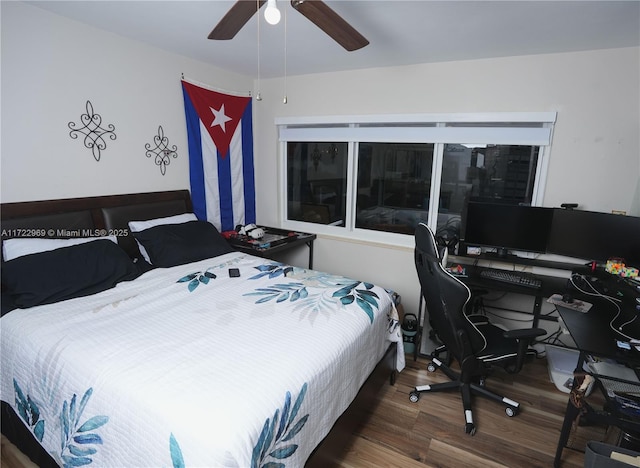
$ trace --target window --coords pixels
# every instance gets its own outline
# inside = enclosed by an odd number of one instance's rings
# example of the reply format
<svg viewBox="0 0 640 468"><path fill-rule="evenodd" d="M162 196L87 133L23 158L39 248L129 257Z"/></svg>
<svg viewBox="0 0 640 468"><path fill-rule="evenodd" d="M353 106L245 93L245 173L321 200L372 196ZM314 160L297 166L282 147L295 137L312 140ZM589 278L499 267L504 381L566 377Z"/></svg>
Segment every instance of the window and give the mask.
<svg viewBox="0 0 640 468"><path fill-rule="evenodd" d="M535 205L534 194L535 177L540 146L522 145L471 144L445 144L443 152L439 204L439 211L436 227L437 234L447 238L460 237L460 221L469 200L531 205Z"/></svg>
<svg viewBox="0 0 640 468"><path fill-rule="evenodd" d="M345 199L347 179L348 144L343 142L326 143L322 142L288 142L287 147L287 212L289 220L308 222L319 224L344 225L344 219L346 212Z"/></svg>
<svg viewBox="0 0 640 468"><path fill-rule="evenodd" d="M541 205L555 113L509 113L505 114L446 114L409 116L298 118L278 119L283 187L281 205L283 227L402 245L413 245L413 234L418 223L425 222L445 237L459 236L460 222L469 200L491 200L514 204Z"/></svg>
<svg viewBox="0 0 640 468"><path fill-rule="evenodd" d="M355 228L392 232L413 235L415 228L420 221L427 221L429 204L434 145L425 143L359 143L358 148L358 167Z"/></svg>

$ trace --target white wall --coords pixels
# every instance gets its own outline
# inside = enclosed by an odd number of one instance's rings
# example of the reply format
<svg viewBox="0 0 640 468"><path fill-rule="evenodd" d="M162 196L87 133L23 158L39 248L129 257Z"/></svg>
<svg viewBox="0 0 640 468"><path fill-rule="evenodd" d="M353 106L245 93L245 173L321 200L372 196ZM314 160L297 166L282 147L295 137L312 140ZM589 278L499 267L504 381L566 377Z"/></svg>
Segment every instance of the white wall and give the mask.
<svg viewBox="0 0 640 468"><path fill-rule="evenodd" d="M180 79L181 75L231 91L249 91L254 85L252 78L240 76L68 20L24 3L0 1L2 45L0 198L4 202L188 188L188 155ZM605 211L618 208L640 216L640 155L639 151L640 105L640 48L621 49L421 65L293 77L287 79L288 104L281 103L284 92L282 79L264 80L259 84L263 100L254 104L254 128L258 222L278 226L278 166L275 117L287 116L386 113L558 111L544 204L552 207L563 202L579 202L584 208ZM407 311L416 312L419 291L411 250L365 244L324 237L315 242L315 268L381 284L400 292ZM68 122L78 122L89 99L97 113L116 127L117 140L110 141L99 163L81 143L69 137ZM145 154L144 145L151 142L160 124L180 157L171 161L165 177ZM294 264L306 265L306 248L286 257Z"/></svg>
<svg viewBox="0 0 640 468"><path fill-rule="evenodd" d="M252 90L252 78L235 74L108 33L50 13L24 3L2 1L1 5L2 63L1 96L2 100L1 183L1 201L6 202L180 189L189 188L187 139L182 92L180 82L181 76L232 91L244 92ZM74 140L69 135L68 122L79 124L81 114L86 113L86 100L91 101L95 112L103 118L103 126L115 125L116 140L106 139L107 146L98 163L79 138ZM177 145L178 158L171 160L164 177L152 159L145 156L145 144L151 144L161 125L170 145Z"/></svg>
<svg viewBox="0 0 640 468"><path fill-rule="evenodd" d="M287 104L282 104L283 79L263 81L260 85L263 101L255 106L257 119L254 129L256 145L269 151L257 161L258 192L265 195L258 200L258 220L265 224L278 224L280 215L276 212L278 192L275 118L287 116L452 112L557 111L558 115L553 140L544 202L545 206L557 206L565 202L578 202L583 209L608 212L615 209L639 216L640 210L638 183L640 179L640 48L619 49L420 65L292 77L287 78ZM315 269L336 272L379 283L400 292L407 311L416 312L419 294L419 288L413 265L412 250L365 245L322 237L316 243Z"/></svg>

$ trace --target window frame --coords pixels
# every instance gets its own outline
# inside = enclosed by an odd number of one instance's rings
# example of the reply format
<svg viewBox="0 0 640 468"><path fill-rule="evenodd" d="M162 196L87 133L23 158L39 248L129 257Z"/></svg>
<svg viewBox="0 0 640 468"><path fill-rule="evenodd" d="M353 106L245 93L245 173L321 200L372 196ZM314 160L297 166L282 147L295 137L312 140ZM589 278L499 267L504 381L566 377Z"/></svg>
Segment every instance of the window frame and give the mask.
<svg viewBox="0 0 640 468"><path fill-rule="evenodd" d="M447 143L532 145L540 147L532 196L532 206L542 206L550 157L553 132L557 116L557 112L492 112L488 113L451 113L284 117L274 119L278 135L278 166L279 170L278 215L282 228L371 243L414 248L414 238L410 235L356 228L354 186L357 182L358 167L357 152L358 142L434 143L430 199L428 210L428 224L432 229L436 229L440 193L444 148ZM287 141L328 142L348 142L345 226L334 226L287 219Z"/></svg>

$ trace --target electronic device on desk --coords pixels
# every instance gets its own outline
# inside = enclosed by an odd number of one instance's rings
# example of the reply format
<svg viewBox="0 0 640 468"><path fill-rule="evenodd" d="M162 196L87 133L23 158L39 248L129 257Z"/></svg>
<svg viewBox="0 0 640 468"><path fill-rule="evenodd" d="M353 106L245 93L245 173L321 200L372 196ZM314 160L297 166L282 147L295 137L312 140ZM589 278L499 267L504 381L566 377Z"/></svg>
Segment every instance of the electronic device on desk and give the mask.
<svg viewBox="0 0 640 468"><path fill-rule="evenodd" d="M546 252L547 240L553 217L554 209L550 208L488 202L469 201L462 231L464 243L468 246L495 248L498 257L507 258L510 252L517 251L540 253Z"/></svg>
<svg viewBox="0 0 640 468"><path fill-rule="evenodd" d="M547 303L548 302L557 306L563 307L580 312L585 313L591 309L592 305L591 303L573 298L570 294L566 294L554 294L547 299Z"/></svg>
<svg viewBox="0 0 640 468"><path fill-rule="evenodd" d="M535 289L540 289L542 286L542 281L534 276L534 275L523 272L495 269L484 269L480 271L480 277L486 279L493 280L514 285Z"/></svg>
<svg viewBox="0 0 640 468"><path fill-rule="evenodd" d="M261 239L265 233L264 229L259 227L254 224L250 224L246 225L240 225L236 226L236 231L239 235L243 235L255 239Z"/></svg>
<svg viewBox="0 0 640 468"><path fill-rule="evenodd" d="M640 217L572 209L555 209L548 240L547 253L591 260L603 265L608 259L616 257L625 259L626 263L633 266L640 266Z"/></svg>
<svg viewBox="0 0 640 468"><path fill-rule="evenodd" d="M446 271L452 275L458 277L465 277L467 276L465 267L459 264L455 265L452 265L445 268Z"/></svg>

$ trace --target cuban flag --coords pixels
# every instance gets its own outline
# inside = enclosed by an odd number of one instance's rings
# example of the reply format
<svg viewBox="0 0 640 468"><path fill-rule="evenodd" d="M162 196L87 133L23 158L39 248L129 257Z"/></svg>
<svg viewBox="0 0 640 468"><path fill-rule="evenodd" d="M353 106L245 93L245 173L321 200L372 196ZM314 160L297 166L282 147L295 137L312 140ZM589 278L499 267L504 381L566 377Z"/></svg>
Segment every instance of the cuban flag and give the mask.
<svg viewBox="0 0 640 468"><path fill-rule="evenodd" d="M191 195L194 212L198 219L209 221L221 231L234 230L237 225L256 223L252 122L252 102L250 96L242 96L230 95L203 88L183 80L182 85L188 136L189 160Z"/></svg>

